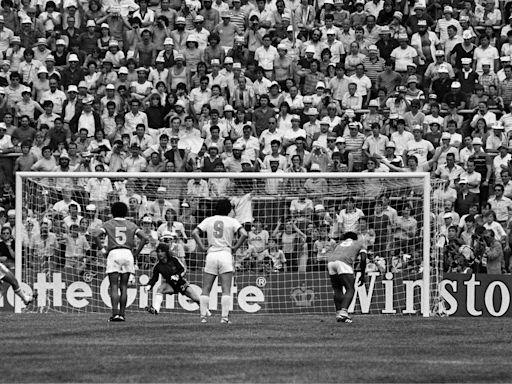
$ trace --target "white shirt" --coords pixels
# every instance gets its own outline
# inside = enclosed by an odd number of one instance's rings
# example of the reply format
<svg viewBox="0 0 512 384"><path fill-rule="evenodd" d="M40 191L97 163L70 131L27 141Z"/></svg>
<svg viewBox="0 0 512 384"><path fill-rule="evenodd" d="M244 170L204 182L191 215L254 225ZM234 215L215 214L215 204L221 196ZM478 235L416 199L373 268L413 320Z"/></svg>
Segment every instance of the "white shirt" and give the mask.
<svg viewBox="0 0 512 384"><path fill-rule="evenodd" d="M225 216L216 215L205 219L197 226L201 231L207 234L208 244L209 244L208 253L219 251L224 251L228 250L231 252L231 247L236 234L242 226L236 219Z"/></svg>
<svg viewBox="0 0 512 384"><path fill-rule="evenodd" d="M408 45L405 50L400 47L395 48L391 53L391 57L395 59L395 71L406 72L408 64L413 64L414 58L418 56L416 49Z"/></svg>
<svg viewBox="0 0 512 384"><path fill-rule="evenodd" d="M391 141L395 143L396 145L395 154L401 156L406 148L407 148L407 143L414 140L414 138L413 134L408 131L404 131L401 135L398 131L392 133L391 137Z"/></svg>
<svg viewBox="0 0 512 384"><path fill-rule="evenodd" d="M264 46L262 46L256 49L254 58L264 70L269 71L273 70L273 66L274 60L278 57L278 53L276 48L270 45L267 50Z"/></svg>

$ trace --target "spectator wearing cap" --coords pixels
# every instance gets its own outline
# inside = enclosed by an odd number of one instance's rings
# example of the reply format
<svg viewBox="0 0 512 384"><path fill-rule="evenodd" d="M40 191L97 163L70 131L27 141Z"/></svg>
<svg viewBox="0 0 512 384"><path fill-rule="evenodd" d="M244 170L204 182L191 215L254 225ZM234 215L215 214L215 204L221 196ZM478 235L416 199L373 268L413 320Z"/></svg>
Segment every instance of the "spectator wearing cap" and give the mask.
<svg viewBox="0 0 512 384"><path fill-rule="evenodd" d="M440 47L440 42L437 36L434 32L427 29L427 24L426 20L419 20L417 23L417 32L412 35L411 40L411 46L416 49L419 57L419 62L422 66L426 66L432 63L435 59L435 55L436 49ZM428 41L430 45L423 47L424 41Z"/></svg>
<svg viewBox="0 0 512 384"><path fill-rule="evenodd" d="M10 47L6 50L5 55L6 59L10 62L10 72L16 72L19 70L19 66L24 57L23 55L25 48L21 46L21 41L18 35L11 38Z"/></svg>
<svg viewBox="0 0 512 384"><path fill-rule="evenodd" d="M461 85L461 92L467 95L471 95L475 90L476 86L478 82L479 75L473 70L472 65L472 58L461 58L461 66L457 74L456 78ZM468 106L471 107L468 99Z"/></svg>
<svg viewBox="0 0 512 384"><path fill-rule="evenodd" d="M96 31L96 21L89 19L86 24L86 30L79 35L78 42L81 50L90 55L97 46L97 42L99 35Z"/></svg>
<svg viewBox="0 0 512 384"><path fill-rule="evenodd" d="M82 100L83 107L79 115L75 114L75 115L69 124L70 128L76 125L79 132L84 127L87 131L87 137L93 137L95 131L101 129L101 118L99 114L93 110L92 106L93 100L93 96L88 96Z"/></svg>
<svg viewBox="0 0 512 384"><path fill-rule="evenodd" d="M185 29L186 21L185 17L180 16L176 18L175 25L176 29L170 32L170 38L172 38L174 44L174 48L179 52L181 52L185 49L188 36L191 32Z"/></svg>
<svg viewBox="0 0 512 384"><path fill-rule="evenodd" d="M208 38L210 33L204 26L204 17L201 15L197 15L194 19L194 29L190 31L189 37L194 36L198 44L198 48L204 52L208 44Z"/></svg>
<svg viewBox="0 0 512 384"><path fill-rule="evenodd" d="M239 35L241 32L237 25L231 21L231 12L226 3L220 2L225 5L227 9L220 11L220 14L222 21L215 26L212 33L217 34L220 38L220 42L219 44L226 54L234 45L235 36Z"/></svg>
<svg viewBox="0 0 512 384"><path fill-rule="evenodd" d="M35 101L31 98L31 92L29 88L25 88L22 94L22 100L18 101L15 105L15 112L17 117L25 116L29 117L31 121L35 121L35 112L36 110L41 113L44 113L44 111L41 107L40 104Z"/></svg>
<svg viewBox="0 0 512 384"><path fill-rule="evenodd" d="M366 138L365 138L364 134L359 132L357 123L352 122L348 124L349 133L344 135L343 137L345 140L346 145L346 149L349 154L349 171L361 171L363 168L363 153L362 148Z"/></svg>
<svg viewBox="0 0 512 384"><path fill-rule="evenodd" d="M445 52L442 50L435 50L435 60L433 63L429 64L425 72L425 79L431 79L432 82L439 78L439 69L442 67L448 70L448 77L451 78L455 77L454 71L450 63L445 62Z"/></svg>
<svg viewBox="0 0 512 384"><path fill-rule="evenodd" d="M384 71L385 67L385 60L379 57L379 51L376 45L370 45L368 48L368 56L363 59L362 63L364 70L364 74L371 80L372 88L376 89L377 78L380 73ZM357 66L356 68L356 76L357 74Z"/></svg>
<svg viewBox="0 0 512 384"><path fill-rule="evenodd" d="M430 87L431 91L437 95L445 95L451 91L451 85L453 81L450 77L449 71L448 67L444 65L440 65L437 71L438 77L431 83Z"/></svg>
<svg viewBox="0 0 512 384"><path fill-rule="evenodd" d="M399 34L398 39L400 45L392 51L390 57L395 67L395 71L403 73L407 71L407 64L412 63L418 64L418 54L416 50L408 44L408 39L407 34Z"/></svg>
<svg viewBox="0 0 512 384"><path fill-rule="evenodd" d="M79 64L79 59L77 55L72 52L68 57L69 64L66 68L62 70L62 78L61 85L66 89L70 85L76 85L80 83L80 81L84 80L84 72L82 68Z"/></svg>
<svg viewBox="0 0 512 384"><path fill-rule="evenodd" d="M462 36L463 40L462 42L454 46L451 52L449 57L450 61L454 63L454 67L460 71L464 66L462 59L470 59L471 61L468 64L466 60L467 65L470 64L473 59L476 47L473 43L473 37L472 32L468 30L463 32ZM472 68L474 66L469 66Z"/></svg>
<svg viewBox="0 0 512 384"><path fill-rule="evenodd" d="M453 113L456 114L457 110L462 109L466 107L467 96L461 90L461 83L457 81L452 82L450 92L446 93L443 98L442 103L442 109L447 110L451 108L455 108L454 109Z"/></svg>
<svg viewBox="0 0 512 384"><path fill-rule="evenodd" d="M446 5L443 9L443 18L438 19L437 22L435 32L439 34L440 41L443 45L448 38L448 26L452 25L456 27L457 31L457 34L462 35L462 28L458 20L453 18L453 11L454 13L452 6Z"/></svg>

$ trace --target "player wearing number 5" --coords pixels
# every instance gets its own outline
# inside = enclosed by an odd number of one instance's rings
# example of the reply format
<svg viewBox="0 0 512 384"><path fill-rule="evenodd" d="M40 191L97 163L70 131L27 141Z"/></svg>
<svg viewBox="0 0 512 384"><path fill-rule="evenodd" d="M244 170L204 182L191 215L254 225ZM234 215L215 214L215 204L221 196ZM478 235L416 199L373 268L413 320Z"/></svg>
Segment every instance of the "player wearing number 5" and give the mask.
<svg viewBox="0 0 512 384"><path fill-rule="evenodd" d="M113 219L106 222L95 237L96 245L100 248L102 253L107 255L106 272L109 278L112 309L112 317L108 320L113 322L125 321L125 310L127 302L127 291L130 274L134 274L134 258L136 258L148 240L144 232L133 223L127 220L128 207L123 202L116 202L111 207L111 211ZM105 249L100 238L103 233L107 238L107 247ZM138 247L132 255L135 244L135 236L139 237L140 241Z"/></svg>
<svg viewBox="0 0 512 384"><path fill-rule="evenodd" d="M205 219L194 229L192 235L200 250L206 250L201 237L204 232L207 236L208 246L203 277L203 285L202 294L200 298L200 313L202 322L206 322L210 291L217 275L221 284L222 291L221 308L222 316L221 323L230 323L229 318L229 312L231 305L231 288L234 268L233 255L239 247L243 244L247 237L247 233L240 223L235 219L228 216L232 209L231 204L228 200L222 200L217 203L216 210L216 215ZM237 233L239 237L234 246L233 244L234 240Z"/></svg>

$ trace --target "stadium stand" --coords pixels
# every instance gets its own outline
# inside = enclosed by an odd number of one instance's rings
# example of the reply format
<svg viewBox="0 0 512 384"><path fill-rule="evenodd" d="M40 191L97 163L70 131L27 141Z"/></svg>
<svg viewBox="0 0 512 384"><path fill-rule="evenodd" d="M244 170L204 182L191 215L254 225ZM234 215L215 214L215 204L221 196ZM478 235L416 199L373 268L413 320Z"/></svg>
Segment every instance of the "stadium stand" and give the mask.
<svg viewBox="0 0 512 384"><path fill-rule="evenodd" d="M385 184L359 185L340 206L322 204L313 197L345 187L332 180L296 180L286 190L302 198L277 199L281 186L275 183L201 179L200 172L301 172L363 172L425 171L446 182L433 192L447 201L441 212L433 212L442 229L435 234L436 246L442 251L444 272L509 274L512 191L511 173L512 95L512 2L501 0L366 0L255 0L184 0L23 1L2 0L0 14L0 163L2 190L0 259L13 268L14 175L17 171L92 172L89 180L56 179L48 182L53 190L51 206L43 215L25 208L23 218L24 245L29 246L32 234L58 236L77 231L88 242L99 221L108 219L108 201L119 199L129 203L132 219L161 238L168 230L186 240L194 226L209 213L216 197L231 196L242 205L244 193L256 192L260 211L278 209L270 218L244 211L244 222L253 236L264 233L245 250L247 256L270 244L294 260L302 248L311 256L305 268L317 268L313 245L340 231L355 231L368 237L369 244L387 260L387 269L418 268L415 241L421 229L417 221L415 198L387 194ZM168 178L133 186L123 182L123 172L194 172L178 194ZM191 268L201 267L201 258L183 241L179 251ZM411 256L410 261L388 253L390 241L398 241ZM119 172L119 180L95 179L93 172ZM258 268L241 256L236 267L240 269ZM142 254L150 256L154 242Z"/></svg>

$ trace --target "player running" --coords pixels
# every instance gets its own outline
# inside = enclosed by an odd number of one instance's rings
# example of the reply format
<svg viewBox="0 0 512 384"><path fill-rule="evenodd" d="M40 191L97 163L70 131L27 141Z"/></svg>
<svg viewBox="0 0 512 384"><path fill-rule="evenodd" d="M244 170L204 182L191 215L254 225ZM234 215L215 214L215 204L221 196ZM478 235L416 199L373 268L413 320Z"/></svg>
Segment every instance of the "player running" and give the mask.
<svg viewBox="0 0 512 384"><path fill-rule="evenodd" d="M28 305L34 301L37 295L28 295L24 292L22 290L18 281L13 273L9 269L9 268L2 263L0 263L0 286L4 282L12 286L15 294L20 297L24 304ZM1 291L0 296L1 298Z"/></svg>
<svg viewBox="0 0 512 384"><path fill-rule="evenodd" d="M161 243L156 247L157 256L159 261L154 267L152 277L146 285L147 292L152 289L161 275L164 281L158 288L156 296L153 305L145 308L149 313L156 315L160 312L161 305L165 294L173 295L179 293L188 297L198 304L200 304L200 294L193 289L188 281L184 277L186 269L182 262L176 257L172 253L168 245L169 244Z"/></svg>
<svg viewBox="0 0 512 384"><path fill-rule="evenodd" d="M351 323L352 319L348 314L348 308L355 294L355 279L353 267L355 261L358 255L360 255L360 264L361 274L357 282L358 286L363 284L364 280L366 265L366 249L363 241L358 239L357 233L352 232L346 232L342 237L341 241L332 251L328 253L328 270L334 292L333 293L336 310L336 321L341 322ZM345 287L345 294L342 292Z"/></svg>
<svg viewBox="0 0 512 384"><path fill-rule="evenodd" d="M218 275L222 290L221 309L222 314L221 323L230 323L229 316L229 312L231 305L231 288L234 268L233 263L233 255L239 247L243 244L247 237L247 233L240 223L235 219L227 216L232 210L231 203L227 200L222 200L217 202L216 211L216 215L205 219L194 229L192 235L196 242L199 250L206 250L201 237L202 233L206 233L209 247L207 251L203 276L203 285L202 294L200 298L200 308L201 322L205 323L208 309L209 299L210 292L215 279ZM233 241L237 233L239 236L237 242L233 246Z"/></svg>
<svg viewBox="0 0 512 384"><path fill-rule="evenodd" d="M126 219L128 211L127 205L121 202L115 202L111 207L112 219L103 224L95 238L96 244L103 254L107 255L106 272L109 278L112 309L112 315L109 320L113 322L121 322L125 321L125 312L127 301L127 294L128 282L131 274L134 274L134 258L136 258L148 240L144 233L137 225ZM106 234L107 240L107 248L105 249L100 238L102 234ZM136 250L132 255L132 250L135 244L135 236L139 237L140 241Z"/></svg>

